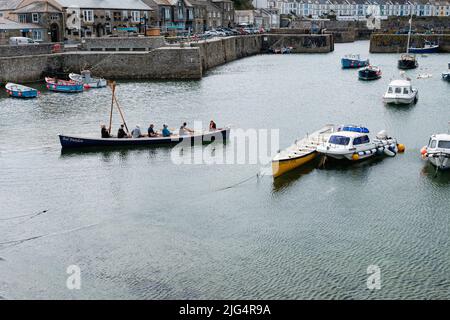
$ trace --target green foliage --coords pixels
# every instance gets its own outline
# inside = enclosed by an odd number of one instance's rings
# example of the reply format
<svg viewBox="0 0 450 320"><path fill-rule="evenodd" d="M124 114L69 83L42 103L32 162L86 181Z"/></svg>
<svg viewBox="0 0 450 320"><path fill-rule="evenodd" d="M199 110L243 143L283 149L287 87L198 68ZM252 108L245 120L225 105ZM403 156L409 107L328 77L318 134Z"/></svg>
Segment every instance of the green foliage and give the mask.
<svg viewBox="0 0 450 320"><path fill-rule="evenodd" d="M234 9L237 10L246 10L253 9L252 1L250 0L232 0L234 4Z"/></svg>

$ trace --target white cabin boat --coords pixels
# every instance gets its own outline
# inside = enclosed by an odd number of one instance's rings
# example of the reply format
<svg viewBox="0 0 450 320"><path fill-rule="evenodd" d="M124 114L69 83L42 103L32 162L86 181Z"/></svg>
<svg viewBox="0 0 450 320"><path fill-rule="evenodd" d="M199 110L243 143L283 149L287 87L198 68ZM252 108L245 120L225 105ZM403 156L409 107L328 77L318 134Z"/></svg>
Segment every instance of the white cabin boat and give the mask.
<svg viewBox="0 0 450 320"><path fill-rule="evenodd" d="M91 76L91 72L88 70L85 70L81 71L81 74L71 73L69 74L69 78L74 81L83 83L85 85L89 86L89 88L97 88L106 87L107 83L106 79L100 78L92 78Z"/></svg>
<svg viewBox="0 0 450 320"><path fill-rule="evenodd" d="M369 136L369 131L366 127L353 126L349 125L340 127L337 132L331 134L327 142L317 147L317 152L335 159L346 159L352 161L356 161L368 158L377 155L385 154L391 156L395 156L398 151L396 139L389 137L384 130L379 132L375 138L371 139Z"/></svg>
<svg viewBox="0 0 450 320"><path fill-rule="evenodd" d="M439 169L444 170L450 168L450 134L436 134L431 136L428 145L422 148L421 152L423 158L427 160L433 165Z"/></svg>
<svg viewBox="0 0 450 320"><path fill-rule="evenodd" d="M410 80L402 79L398 79L400 80L395 80L391 81L386 92L383 97L383 101L388 104L407 104L416 103L418 99L418 92L417 88L413 88L411 84Z"/></svg>

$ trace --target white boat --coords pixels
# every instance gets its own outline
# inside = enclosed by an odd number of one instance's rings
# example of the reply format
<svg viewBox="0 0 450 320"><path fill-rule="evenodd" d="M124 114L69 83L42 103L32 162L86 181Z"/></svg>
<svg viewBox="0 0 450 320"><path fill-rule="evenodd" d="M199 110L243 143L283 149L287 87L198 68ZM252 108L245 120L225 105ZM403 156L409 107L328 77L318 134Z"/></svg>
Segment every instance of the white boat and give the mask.
<svg viewBox="0 0 450 320"><path fill-rule="evenodd" d="M324 143L328 138L331 133L335 130L333 125L326 125L325 127L299 140L296 140L292 145L285 149L278 152L272 160L272 167L273 177L275 178L283 174L311 161L316 158L317 154L316 149L318 145Z"/></svg>
<svg viewBox="0 0 450 320"><path fill-rule="evenodd" d="M83 83L83 84L88 86L91 88L97 88L106 87L107 83L106 79L100 78L92 78L91 76L91 72L88 70L85 70L81 71L81 74L71 73L69 74L69 78L74 81Z"/></svg>
<svg viewBox="0 0 450 320"><path fill-rule="evenodd" d="M444 170L450 168L450 134L436 134L431 136L428 145L422 148L421 153L423 158L429 161L433 165L439 169Z"/></svg>
<svg viewBox="0 0 450 320"><path fill-rule="evenodd" d="M365 127L349 125L341 126L336 132L331 134L327 142L317 147L317 152L335 159L346 159L352 161L356 161L383 154L390 156L394 156L398 153L397 140L388 136L384 130L378 133L375 138L371 139L369 136L369 130Z"/></svg>
<svg viewBox="0 0 450 320"><path fill-rule="evenodd" d="M409 79L400 79L391 81L386 92L383 97L383 101L388 104L407 104L416 103L418 99L418 88L413 88Z"/></svg>

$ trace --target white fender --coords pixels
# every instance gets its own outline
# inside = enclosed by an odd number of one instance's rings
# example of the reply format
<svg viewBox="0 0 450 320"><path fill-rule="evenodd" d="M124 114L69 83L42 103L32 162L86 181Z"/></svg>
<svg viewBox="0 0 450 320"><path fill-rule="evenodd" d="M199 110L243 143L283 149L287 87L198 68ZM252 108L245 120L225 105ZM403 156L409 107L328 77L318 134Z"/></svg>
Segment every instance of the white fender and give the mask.
<svg viewBox="0 0 450 320"><path fill-rule="evenodd" d="M385 151L383 152L388 156L393 157L397 154L394 152L393 152L387 148L383 150Z"/></svg>

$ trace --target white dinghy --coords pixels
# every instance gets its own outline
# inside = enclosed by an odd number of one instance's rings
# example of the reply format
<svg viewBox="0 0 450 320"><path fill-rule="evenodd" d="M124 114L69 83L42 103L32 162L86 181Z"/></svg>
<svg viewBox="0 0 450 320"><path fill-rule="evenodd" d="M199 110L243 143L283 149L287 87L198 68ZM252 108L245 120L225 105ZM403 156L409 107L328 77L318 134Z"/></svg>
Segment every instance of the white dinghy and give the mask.
<svg viewBox="0 0 450 320"><path fill-rule="evenodd" d="M71 73L69 74L69 78L74 81L83 83L85 85L90 87L88 88L99 88L106 87L107 83L106 79L100 78L92 78L91 76L91 72L88 70L85 70L81 71L81 74Z"/></svg>

